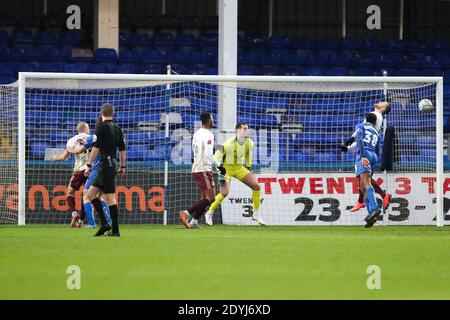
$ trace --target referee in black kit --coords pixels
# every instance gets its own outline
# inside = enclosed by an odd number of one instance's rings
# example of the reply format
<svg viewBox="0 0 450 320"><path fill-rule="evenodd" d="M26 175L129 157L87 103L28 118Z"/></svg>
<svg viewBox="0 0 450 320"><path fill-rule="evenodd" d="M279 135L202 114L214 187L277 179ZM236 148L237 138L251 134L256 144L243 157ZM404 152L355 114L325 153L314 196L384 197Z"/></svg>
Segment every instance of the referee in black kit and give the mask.
<svg viewBox="0 0 450 320"><path fill-rule="evenodd" d="M108 233L108 236L120 237L118 222L118 207L115 198L115 178L117 174L121 175L125 174L126 149L122 131L112 120L114 115L114 109L112 104L107 103L102 105L101 110L102 123L96 127L95 134L97 139L93 146L85 173L88 177L90 173L92 165L98 155L100 162L96 177L88 191L88 197L101 219L101 226L94 236L101 236L111 229L111 226L107 223L99 195L102 193L106 195L110 213L112 220L112 231ZM117 164L116 155L117 147L120 152L120 165Z"/></svg>

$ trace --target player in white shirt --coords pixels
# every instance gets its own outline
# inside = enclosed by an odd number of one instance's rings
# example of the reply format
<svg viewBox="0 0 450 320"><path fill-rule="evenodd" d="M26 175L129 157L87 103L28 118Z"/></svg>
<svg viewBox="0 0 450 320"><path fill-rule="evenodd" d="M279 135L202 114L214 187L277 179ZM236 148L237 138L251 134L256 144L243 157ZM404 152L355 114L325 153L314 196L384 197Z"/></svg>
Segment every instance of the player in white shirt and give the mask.
<svg viewBox="0 0 450 320"><path fill-rule="evenodd" d="M213 119L210 113L204 112L201 115L202 128L198 129L194 134L192 142L192 146L194 154L194 161L192 167L192 174L201 193L202 198L193 205L190 209L180 211L179 214L181 220L184 226L189 229L198 227L198 220L202 217L207 207L215 200L215 186L212 172L212 168L216 168L219 170L220 174L224 176L226 172L225 168L216 161L213 154L214 140L214 136L210 130L213 125ZM189 223L188 221L191 216L192 218Z"/></svg>
<svg viewBox="0 0 450 320"><path fill-rule="evenodd" d="M378 132L381 132L383 121L383 116L389 113L391 108L388 102L382 101L378 101L374 106L374 111L371 112L376 115L377 119L375 127ZM392 196L391 194L385 192L372 177L371 182L372 186L375 190L381 197L383 200L383 206L385 210L389 207L389 203ZM363 193L360 191L358 200L355 205L351 208L350 212L355 212L362 208L366 206ZM356 142L354 142L356 134L355 132L352 136L342 148L343 151L353 151L356 147Z"/></svg>
<svg viewBox="0 0 450 320"><path fill-rule="evenodd" d="M87 178L84 174L89 157L89 151L87 150L84 152L75 154L75 162L73 172L67 189L66 200L72 215L71 227L82 226L78 222L78 220L83 220L83 209L79 214L75 207L75 194L85 182ZM89 125L85 122L79 122L77 126L77 135L67 141L66 148L61 155L54 156L50 159L53 161L63 161L68 159L70 153L74 153L75 146L85 143L89 133Z"/></svg>

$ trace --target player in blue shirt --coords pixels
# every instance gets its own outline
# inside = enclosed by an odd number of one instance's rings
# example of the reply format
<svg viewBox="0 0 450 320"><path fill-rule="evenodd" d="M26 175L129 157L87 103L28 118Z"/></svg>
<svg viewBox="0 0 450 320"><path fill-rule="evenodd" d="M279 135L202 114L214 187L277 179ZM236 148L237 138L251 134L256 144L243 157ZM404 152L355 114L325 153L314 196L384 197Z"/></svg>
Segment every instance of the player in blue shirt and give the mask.
<svg viewBox="0 0 450 320"><path fill-rule="evenodd" d="M376 115L372 113L368 113L366 116L366 122L358 124L355 131L356 135L357 157L355 164L355 170L356 176L360 178L360 188L365 196L367 204L368 215L365 219L366 223L366 228L372 227L381 212L376 201L373 188L371 182L371 175L373 171L373 167L378 161L378 153L380 142L380 137L375 126L377 119Z"/></svg>
<svg viewBox="0 0 450 320"><path fill-rule="evenodd" d="M97 169L99 165L99 157L97 157L92 165L91 172L84 186L83 197L83 203L85 215L88 224L85 226L88 228L95 228L96 226L94 217L93 212L93 207L87 195L89 189L97 174ZM90 134L86 139L83 145L75 148L75 153L81 153L92 148L92 147L96 140L95 134ZM102 200L101 199L107 222L111 225L111 217L109 211L109 207L106 201ZM96 122L96 126L103 121L100 116Z"/></svg>

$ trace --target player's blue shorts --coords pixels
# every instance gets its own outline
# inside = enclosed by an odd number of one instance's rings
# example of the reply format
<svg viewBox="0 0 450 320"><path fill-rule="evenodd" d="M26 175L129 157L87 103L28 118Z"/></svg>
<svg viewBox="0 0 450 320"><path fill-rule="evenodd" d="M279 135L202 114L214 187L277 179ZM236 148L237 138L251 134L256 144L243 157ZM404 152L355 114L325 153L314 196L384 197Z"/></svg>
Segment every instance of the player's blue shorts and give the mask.
<svg viewBox="0 0 450 320"><path fill-rule="evenodd" d="M361 159L362 157L358 155L358 156L355 162L355 173L357 177L361 174L364 173L373 173L373 167L378 161L378 157L375 152L370 151L366 151L367 158L369 161L369 167L364 167L361 163Z"/></svg>
<svg viewBox="0 0 450 320"><path fill-rule="evenodd" d="M89 189L93 182L97 174L97 166L93 167L87 181L86 182L84 186L84 189Z"/></svg>

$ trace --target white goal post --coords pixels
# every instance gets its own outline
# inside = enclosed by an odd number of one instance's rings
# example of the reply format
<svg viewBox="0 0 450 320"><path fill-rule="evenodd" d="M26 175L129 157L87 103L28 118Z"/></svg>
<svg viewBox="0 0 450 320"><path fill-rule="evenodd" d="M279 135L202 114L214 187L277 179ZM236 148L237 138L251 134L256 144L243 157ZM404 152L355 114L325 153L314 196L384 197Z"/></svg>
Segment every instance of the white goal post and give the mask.
<svg viewBox="0 0 450 320"><path fill-rule="evenodd" d="M394 123L399 137L399 145L407 145L399 157L399 163L409 163L398 170L411 178L412 184L416 178L426 186L427 179L419 175L423 171L435 176L434 193L436 197L434 210L424 220L422 213L411 212L410 224L432 224L434 213L437 226L444 226L444 199L443 82L442 77L334 77L234 76L146 75L112 74L28 73L19 73L17 92L18 96L17 148L18 154L18 225L25 224L27 205L27 138L30 134L27 130L28 92L34 92L32 88L39 88L38 94L48 101L55 99L51 90L63 90L57 94L74 97L71 101L81 95L70 90L86 90L86 95L94 96L93 88L102 90L100 96L117 101L119 113L122 105L129 112L139 113L140 104L128 105L124 101L129 98L138 99L141 92L145 91L144 97L154 101L154 97L166 98L165 110L160 110L166 120L160 122L161 139L172 146L178 142L175 132L185 136L189 134L177 117L181 115L185 125L201 112L201 105L214 100L214 114L221 116L227 112L226 107L235 101L238 112L228 116L227 121L215 121L222 126L216 132L216 144L232 133L236 122L264 123L255 128L254 136L260 146L268 149L254 151L257 164L256 175L262 179L262 210L281 211L270 220L272 224L291 225L291 221L302 222L306 225L315 224L355 224L355 218L348 213L342 203L349 204L356 199L358 195L348 193L352 186L346 182L352 174L348 167L341 169L338 165L351 163L351 157L334 150L337 141L342 141L346 134L351 134L350 129L346 131L335 130L341 120L346 122L348 128L354 128L354 124L363 121L369 104L383 98L382 94L388 92L392 105L398 112L387 116L387 124ZM180 200L164 196L164 216L157 223L178 223L177 219L172 216L176 208L192 204L182 199L196 199L196 190L187 190L179 169L173 170L180 174L171 181L167 177L167 157L161 157L162 171L161 184L171 192L178 192ZM246 199L237 200L231 190L230 201L222 203L222 214L221 222L229 224L247 224L243 212L236 212L235 203ZM297 205L305 205L301 214L288 212L289 206L283 212L283 198L275 195L264 197L264 188L285 189L293 196L285 199ZM300 200L299 195L307 195L307 190L317 190L321 195L330 191L345 199L334 212L334 202L325 197ZM189 155L183 154L190 146L186 139L181 151L165 149L150 149L154 153L160 152L183 158L183 168L187 172ZM435 104L432 112L427 115L421 114L417 107L418 99L428 98ZM314 219L309 214L317 200L319 204L328 203L331 207L320 208L329 213ZM54 100L45 110L65 113ZM137 152L136 159L140 159L140 148L147 148L143 140L132 147ZM148 209L153 200L137 198L140 205ZM434 139L433 144L422 150L420 145L416 148L413 143L421 144ZM420 135L415 135L411 121L422 127ZM85 114L94 112L93 105L83 106ZM231 188L241 192L243 187L233 182ZM137 223L153 223L143 215ZM154 154L150 160L143 154L142 159L155 162L158 154ZM345 190L338 191L340 180L345 182ZM131 201L141 194L140 188L135 194L131 193ZM274 183L264 178L264 174L275 178ZM401 224L399 219L394 217L391 224ZM274 150L279 151L279 156L273 161ZM154 191L144 189L145 197ZM422 210L417 202L413 210ZM168 90L157 96L162 87ZM150 102L144 105L149 109L153 106ZM143 171L134 176L139 180ZM168 120L173 113L175 121ZM278 140L280 146L272 149ZM123 121L133 121L131 116ZM339 138L332 135L339 131ZM225 218L223 210L229 210ZM398 212L402 215L400 202ZM185 105L185 96L190 99ZM224 94L221 88L228 88ZM48 128L56 128L49 123ZM326 180L335 176L336 180ZM138 135L131 130L133 137Z"/></svg>

